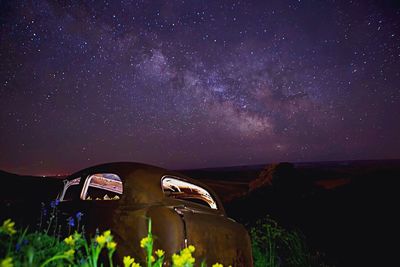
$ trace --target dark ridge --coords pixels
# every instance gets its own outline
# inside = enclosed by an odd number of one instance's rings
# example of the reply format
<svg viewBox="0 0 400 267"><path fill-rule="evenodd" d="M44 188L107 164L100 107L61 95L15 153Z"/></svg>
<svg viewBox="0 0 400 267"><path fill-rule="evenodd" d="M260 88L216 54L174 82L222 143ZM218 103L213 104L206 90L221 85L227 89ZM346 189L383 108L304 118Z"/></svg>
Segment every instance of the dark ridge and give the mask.
<svg viewBox="0 0 400 267"><path fill-rule="evenodd" d="M0 189L1 201L18 200L24 200L28 199L37 200L46 200L55 199L57 195L62 189L63 183L61 179L57 177L45 177L37 176L19 175L0 170L0 180L1 184Z"/></svg>

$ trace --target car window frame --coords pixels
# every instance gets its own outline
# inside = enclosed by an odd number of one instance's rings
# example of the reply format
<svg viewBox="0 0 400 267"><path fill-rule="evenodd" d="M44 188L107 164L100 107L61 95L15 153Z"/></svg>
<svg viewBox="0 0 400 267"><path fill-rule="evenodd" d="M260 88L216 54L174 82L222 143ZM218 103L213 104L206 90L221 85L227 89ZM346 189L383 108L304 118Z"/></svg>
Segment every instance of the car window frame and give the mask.
<svg viewBox="0 0 400 267"><path fill-rule="evenodd" d="M78 199L71 199L73 200L77 200L88 201L88 199L86 199L87 194L90 184L91 181L96 174L110 174L114 175L118 178L121 183L122 189L121 198L123 194L124 190L124 183L120 176L118 174L110 172L95 172L91 174L77 176L71 179L66 179L62 182L64 182L63 190L60 197L58 199L63 202L68 201L72 201L70 200L65 200L64 198L66 194L68 189L73 185L79 187L79 194L77 198ZM75 179L80 179L78 184L74 183ZM86 177L83 180L82 177ZM107 191L106 189L103 190Z"/></svg>
<svg viewBox="0 0 400 267"><path fill-rule="evenodd" d="M213 206L209 203L207 201L203 200L205 205L200 204L194 201L192 201L182 198L174 198L176 199L193 203L200 205L201 205L215 211L220 211L220 206L217 199L213 194L213 193L208 190L202 186L198 184L192 182L180 177L172 175L163 175L160 180L160 185L163 193L165 197L169 197L164 190L163 181L168 178L177 180L181 182L186 183L205 191L210 197L213 202Z"/></svg>

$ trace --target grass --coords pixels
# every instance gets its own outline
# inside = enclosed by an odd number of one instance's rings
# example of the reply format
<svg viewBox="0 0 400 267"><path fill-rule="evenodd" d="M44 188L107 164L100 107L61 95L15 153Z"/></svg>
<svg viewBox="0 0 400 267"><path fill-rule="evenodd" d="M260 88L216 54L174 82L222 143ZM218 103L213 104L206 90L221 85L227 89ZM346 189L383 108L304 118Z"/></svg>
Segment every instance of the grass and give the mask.
<svg viewBox="0 0 400 267"><path fill-rule="evenodd" d="M305 237L297 231L284 229L283 227L279 226L277 222L268 216L258 221L255 226L250 229L250 233L252 242L252 248L254 264L255 267L277 267L281 266L294 267L307 267L326 266L322 261L320 257L317 253L313 253L307 246L305 241Z"/></svg>

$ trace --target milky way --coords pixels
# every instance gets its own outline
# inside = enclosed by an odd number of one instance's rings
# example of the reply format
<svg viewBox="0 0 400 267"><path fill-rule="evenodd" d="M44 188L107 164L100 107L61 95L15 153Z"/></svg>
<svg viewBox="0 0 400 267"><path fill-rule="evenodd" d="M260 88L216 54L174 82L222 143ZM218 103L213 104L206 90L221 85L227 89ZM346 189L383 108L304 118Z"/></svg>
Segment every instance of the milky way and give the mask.
<svg viewBox="0 0 400 267"><path fill-rule="evenodd" d="M309 161L400 158L400 6L393 1L270 1L100 1L61 3L50 1L1 1L0 35L0 168L18 173L47 174L67 173L98 163L113 161L138 161L170 168L186 168L243 165L282 161Z"/></svg>

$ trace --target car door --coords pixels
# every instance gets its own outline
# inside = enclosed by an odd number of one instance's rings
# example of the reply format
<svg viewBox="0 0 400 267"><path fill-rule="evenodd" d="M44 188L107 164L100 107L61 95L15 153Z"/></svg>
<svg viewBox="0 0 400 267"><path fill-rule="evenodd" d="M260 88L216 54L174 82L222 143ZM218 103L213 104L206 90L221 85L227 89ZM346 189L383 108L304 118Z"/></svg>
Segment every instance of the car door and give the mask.
<svg viewBox="0 0 400 267"><path fill-rule="evenodd" d="M173 209L181 218L184 225L185 245L193 245L197 248L195 255L200 259L204 259L210 264L217 262L222 263L227 266L252 266L252 259L250 238L244 227L226 216L223 210L222 205L211 192L204 187L182 179L178 177L166 176L162 181L163 189L167 196L174 199Z"/></svg>

